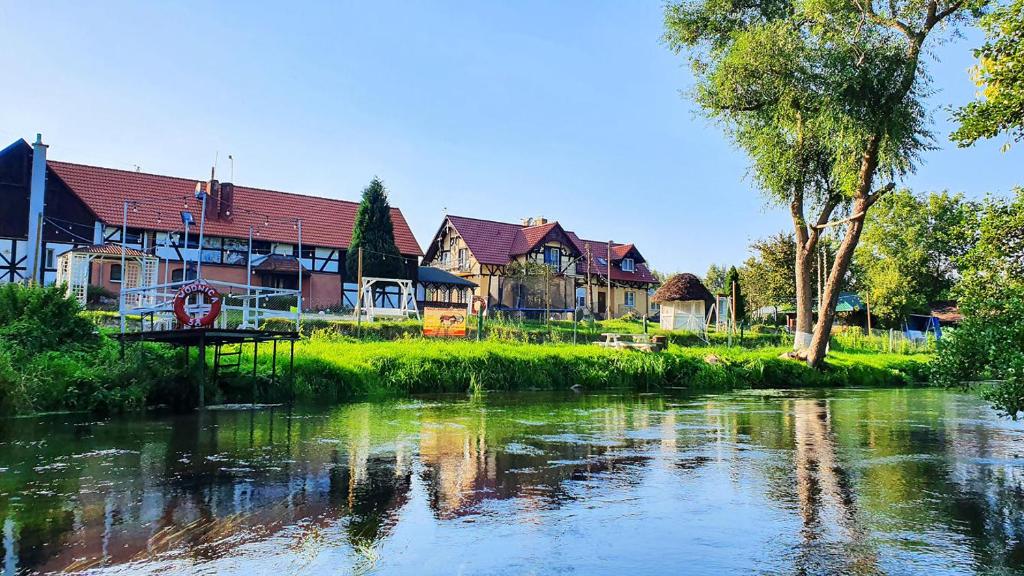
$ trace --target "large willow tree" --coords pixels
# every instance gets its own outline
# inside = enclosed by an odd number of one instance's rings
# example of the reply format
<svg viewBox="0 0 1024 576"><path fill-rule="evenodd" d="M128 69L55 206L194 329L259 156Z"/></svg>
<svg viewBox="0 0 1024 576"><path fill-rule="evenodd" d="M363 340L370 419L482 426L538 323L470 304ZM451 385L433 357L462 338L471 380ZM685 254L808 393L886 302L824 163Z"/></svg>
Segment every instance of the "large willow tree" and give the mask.
<svg viewBox="0 0 1024 576"><path fill-rule="evenodd" d="M755 179L769 199L790 209L797 247L795 267L797 310L795 352L814 367L823 361L842 281L847 273L869 209L914 167L920 153L930 146L927 114L922 102L929 84L923 60L927 46L978 16L986 0L694 0L668 5L665 15L665 40L672 50L686 54L697 78L692 96L708 117L718 122L751 159ZM828 271L819 320L813 321L812 270L819 241L829 229L842 240Z"/></svg>

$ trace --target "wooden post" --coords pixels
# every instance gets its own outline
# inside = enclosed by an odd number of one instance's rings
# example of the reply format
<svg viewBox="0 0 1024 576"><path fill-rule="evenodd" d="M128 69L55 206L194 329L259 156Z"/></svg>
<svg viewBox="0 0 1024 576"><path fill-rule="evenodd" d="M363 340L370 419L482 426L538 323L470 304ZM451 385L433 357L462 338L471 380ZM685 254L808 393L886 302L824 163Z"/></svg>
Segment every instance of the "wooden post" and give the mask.
<svg viewBox="0 0 1024 576"><path fill-rule="evenodd" d="M732 330L735 334L737 324L736 317L736 308L737 288L737 284L735 280L732 283L731 312L732 326Z"/></svg>
<svg viewBox="0 0 1024 576"><path fill-rule="evenodd" d="M200 409L205 408L205 391L206 369L206 344L205 331L200 333L198 349L199 373L199 405Z"/></svg>
<svg viewBox="0 0 1024 576"><path fill-rule="evenodd" d="M357 338L361 336L361 318L362 296L363 255L363 248L359 246L357 254L357 290L356 309L357 331Z"/></svg>
<svg viewBox="0 0 1024 576"><path fill-rule="evenodd" d="M612 292L612 279L611 272L612 260L611 255L612 241L609 239L607 246L607 287L608 295L606 305L606 320L610 320L613 316L612 312L614 304L614 300Z"/></svg>
<svg viewBox="0 0 1024 576"><path fill-rule="evenodd" d="M587 301L592 314L594 310L594 304L592 279L591 274L592 254L590 242L585 245L587 250L586 263L586 272L587 294Z"/></svg>
<svg viewBox="0 0 1024 576"><path fill-rule="evenodd" d="M256 394L257 390L256 383L257 368L258 350L258 341L254 339L253 346L253 360L252 377L251 390L252 404L255 405L256 401Z"/></svg>
<svg viewBox="0 0 1024 576"><path fill-rule="evenodd" d="M865 293L865 300L867 319L867 334L870 338L871 334L871 323L870 308L869 295Z"/></svg>

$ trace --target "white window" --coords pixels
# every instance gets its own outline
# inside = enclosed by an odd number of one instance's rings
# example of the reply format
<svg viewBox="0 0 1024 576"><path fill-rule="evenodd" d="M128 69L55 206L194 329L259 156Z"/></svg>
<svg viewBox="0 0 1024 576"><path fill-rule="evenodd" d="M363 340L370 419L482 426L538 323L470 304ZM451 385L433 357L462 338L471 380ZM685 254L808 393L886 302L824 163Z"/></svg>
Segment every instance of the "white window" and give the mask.
<svg viewBox="0 0 1024 576"><path fill-rule="evenodd" d="M458 251L458 264L460 269L465 269L468 265L468 252L466 248L460 248Z"/></svg>
<svg viewBox="0 0 1024 576"><path fill-rule="evenodd" d="M122 280L122 266L119 264L112 264L110 268L109 280L113 283L120 283Z"/></svg>
<svg viewBox="0 0 1024 576"><path fill-rule="evenodd" d="M634 260L631 258L624 258L621 263L621 269L626 272L633 272L635 269L634 264Z"/></svg>
<svg viewBox="0 0 1024 576"><path fill-rule="evenodd" d="M631 291L628 291L624 293L625 306L630 307L635 307L635 293Z"/></svg>
<svg viewBox="0 0 1024 576"><path fill-rule="evenodd" d="M51 248L46 248L46 255L45 268L55 268L55 249Z"/></svg>

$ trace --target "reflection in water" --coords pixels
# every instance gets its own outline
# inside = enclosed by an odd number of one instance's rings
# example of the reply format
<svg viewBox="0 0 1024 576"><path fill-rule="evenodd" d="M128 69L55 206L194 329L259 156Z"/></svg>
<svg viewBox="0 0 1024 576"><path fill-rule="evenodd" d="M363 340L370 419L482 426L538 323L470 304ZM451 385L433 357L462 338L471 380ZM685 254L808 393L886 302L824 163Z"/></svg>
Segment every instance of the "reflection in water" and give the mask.
<svg viewBox="0 0 1024 576"><path fill-rule="evenodd" d="M972 398L931 390L879 390L677 398L654 396L491 395L487 398L348 405L327 411L209 411L189 416L88 421L72 416L0 421L0 554L5 575L73 571L153 573L478 573L580 572L857 574L970 573L1024 568L1024 469L1019 456L1024 426L999 420Z"/></svg>

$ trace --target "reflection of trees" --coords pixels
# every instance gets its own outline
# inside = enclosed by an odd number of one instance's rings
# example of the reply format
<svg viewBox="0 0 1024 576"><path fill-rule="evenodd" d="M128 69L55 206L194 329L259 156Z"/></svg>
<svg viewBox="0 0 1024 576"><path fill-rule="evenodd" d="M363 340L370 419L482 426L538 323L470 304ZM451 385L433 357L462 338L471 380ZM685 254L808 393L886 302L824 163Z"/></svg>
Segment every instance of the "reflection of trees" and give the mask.
<svg viewBox="0 0 1024 576"><path fill-rule="evenodd" d="M828 404L825 400L794 400L793 405L793 427L795 439L794 461L797 497L803 524L801 532L801 544L796 561L797 573L814 572L822 566L838 567L845 566L844 572L862 574L876 572L877 556L866 544L866 534L858 519L855 499L849 476L838 460Z"/></svg>

